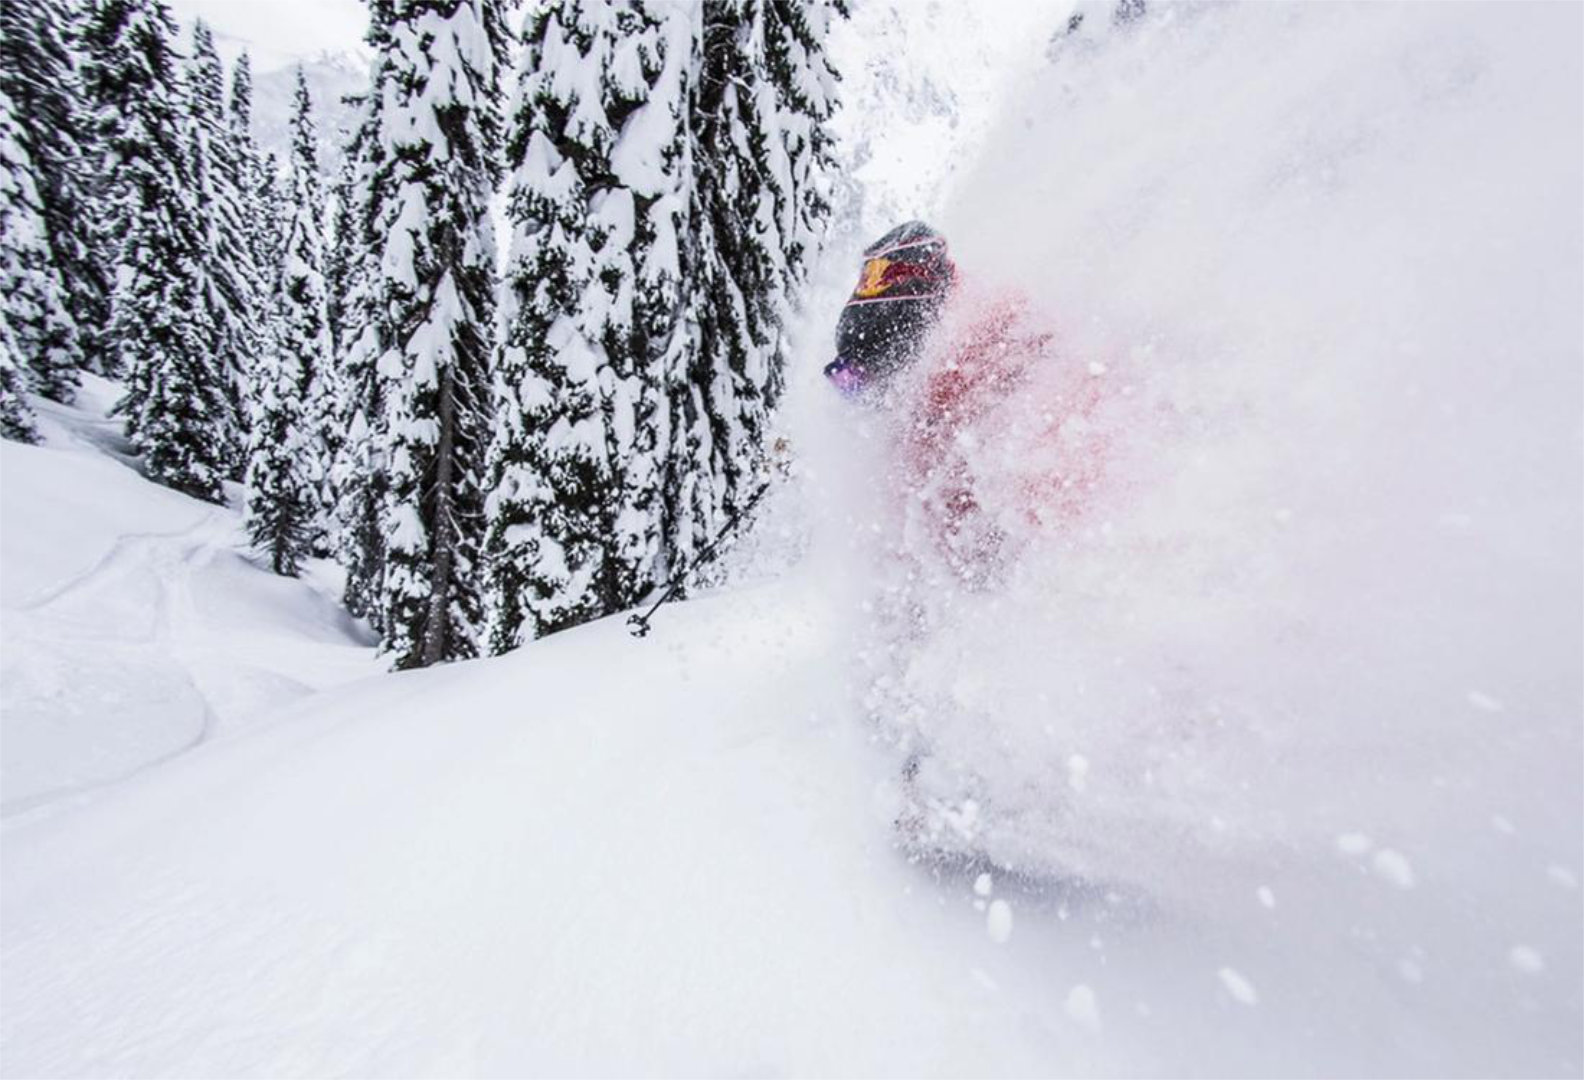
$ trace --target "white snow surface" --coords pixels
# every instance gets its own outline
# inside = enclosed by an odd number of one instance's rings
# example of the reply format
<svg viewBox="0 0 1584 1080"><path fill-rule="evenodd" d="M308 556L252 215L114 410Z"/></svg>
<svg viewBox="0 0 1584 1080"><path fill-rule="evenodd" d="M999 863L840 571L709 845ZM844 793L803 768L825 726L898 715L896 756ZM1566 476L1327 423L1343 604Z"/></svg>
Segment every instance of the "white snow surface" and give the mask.
<svg viewBox="0 0 1584 1080"><path fill-rule="evenodd" d="M277 705L335 683L380 672L363 630L333 601L333 581L289 581L259 572L247 555L237 514L153 485L138 476L117 422L104 417L120 388L89 374L74 408L36 399L45 443L37 447L0 442L0 675L0 813L6 816L120 779L217 736L245 729Z"/></svg>
<svg viewBox="0 0 1584 1080"><path fill-rule="evenodd" d="M870 724L845 658L870 646L872 506L886 495L874 417L833 399L816 374L851 266L838 266L794 379L786 422L801 455L748 552L785 543L799 558L779 579L664 608L642 642L612 618L487 661L381 676L359 630L328 603L334 582L273 579L242 555L236 517L143 483L102 412L115 388L93 380L81 409L40 406L47 447L0 445L0 1072L7 1076L612 1075L1578 1075L1581 1051L1581 604L1582 139L1578 6L1261 5L1171 9L1075 53L1014 95L979 172L955 185L946 221L965 275L1016 281L1061 328L1062 355L1142 404L1099 414L1126 450L1096 495L1092 534L1032 540L1008 590L946 596L958 617L926 650L917 690L949 689L964 711L934 716L935 758L982 777L987 841L1001 865L918 866L894 846L899 758Z"/></svg>

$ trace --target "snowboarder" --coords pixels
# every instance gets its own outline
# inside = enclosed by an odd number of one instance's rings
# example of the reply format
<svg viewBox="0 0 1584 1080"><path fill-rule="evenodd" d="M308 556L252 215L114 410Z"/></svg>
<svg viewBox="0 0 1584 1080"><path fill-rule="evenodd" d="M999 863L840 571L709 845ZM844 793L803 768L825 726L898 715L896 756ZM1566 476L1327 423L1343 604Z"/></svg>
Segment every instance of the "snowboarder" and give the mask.
<svg viewBox="0 0 1584 1080"><path fill-rule="evenodd" d="M1018 295L963 288L944 236L920 220L896 226L866 249L859 279L836 324L837 357L823 372L847 396L883 405L892 416L894 475L906 490L900 502L922 511L941 551L963 580L982 580L998 560L1002 531L986 518L974 489L976 468L965 454L996 426L995 414L1020 385L1029 367L1046 353L1052 335L1031 326L1030 306Z"/></svg>
<svg viewBox="0 0 1584 1080"><path fill-rule="evenodd" d="M951 627L972 594L992 593L1006 586L1029 548L1078 529L1110 455L1103 382L1092 374L1106 365L1076 363L1060 349L1055 322L1018 290L963 281L948 254L945 238L919 221L895 228L866 250L863 271L837 326L837 359L824 370L838 390L879 410L885 421L874 428L886 442L883 497L877 501L878 559L872 570L871 634L885 646L863 652L868 675L865 708L902 754L896 833L910 854L935 861L974 853L980 813L989 813L995 801L975 776L936 755L931 727L963 705L939 690L918 662Z"/></svg>

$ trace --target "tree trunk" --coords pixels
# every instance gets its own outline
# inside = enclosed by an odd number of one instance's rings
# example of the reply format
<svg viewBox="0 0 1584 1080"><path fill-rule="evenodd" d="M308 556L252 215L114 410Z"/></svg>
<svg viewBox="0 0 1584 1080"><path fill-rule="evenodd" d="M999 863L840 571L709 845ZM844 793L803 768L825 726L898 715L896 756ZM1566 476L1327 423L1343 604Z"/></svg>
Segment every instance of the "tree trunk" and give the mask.
<svg viewBox="0 0 1584 1080"><path fill-rule="evenodd" d="M428 613L424 630L421 657L421 666L430 666L446 658L449 633L448 618L455 550L458 539L455 532L452 502L452 479L454 460L455 405L453 390L454 372L451 364L441 366L439 394L440 432L435 471L434 533L434 567Z"/></svg>

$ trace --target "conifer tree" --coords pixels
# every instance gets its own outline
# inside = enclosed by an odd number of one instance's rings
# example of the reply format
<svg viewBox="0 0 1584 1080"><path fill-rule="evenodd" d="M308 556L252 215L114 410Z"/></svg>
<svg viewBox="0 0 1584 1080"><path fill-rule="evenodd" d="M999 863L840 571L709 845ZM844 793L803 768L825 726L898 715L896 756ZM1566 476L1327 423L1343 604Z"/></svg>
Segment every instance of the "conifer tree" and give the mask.
<svg viewBox="0 0 1584 1080"><path fill-rule="evenodd" d="M383 389L376 365L392 337L381 285L382 248L390 228L386 145L381 136L386 89L396 68L391 49L392 0L371 0L366 41L374 57L370 89L358 102L360 118L342 153L343 165L337 185L338 226L329 269L331 323L339 340L335 351L336 429L343 436L331 465L332 542L338 559L345 571L344 604L383 635L385 542L381 521L387 487Z"/></svg>
<svg viewBox="0 0 1584 1080"><path fill-rule="evenodd" d="M689 380L709 421L711 447L709 520L697 523L708 530L724 515L740 510L757 490L770 416L782 389L786 356L783 328L796 289L818 251L830 213L831 139L825 127L833 109L835 75L822 48L831 15L846 13L839 0L798 4L777 0L716 0L701 7L701 55L690 101L693 149L691 309L698 314L698 345Z"/></svg>
<svg viewBox="0 0 1584 1080"><path fill-rule="evenodd" d="M509 142L511 239L489 507L490 646L495 650L627 606L698 553L728 515L740 511L757 491L770 415L784 382L783 326L822 242L831 211L831 117L836 76L822 50L831 15L845 13L838 1L803 4L764 0L714 0L698 7L638 0L554 0L530 14Z"/></svg>
<svg viewBox="0 0 1584 1080"><path fill-rule="evenodd" d="M503 652L524 640L631 606L652 582L659 541L655 414L660 384L646 327L638 316L640 275L658 235L649 217L661 158L676 137L675 114L628 123L647 102L663 68L662 23L638 0L561 0L529 15L524 59L515 93L509 155L513 175L508 212L512 225L505 338L496 378L497 421L490 459L488 598L490 648Z"/></svg>
<svg viewBox="0 0 1584 1080"><path fill-rule="evenodd" d="M234 100L228 110L223 67L208 25L199 19L194 25L192 53L186 75L186 105L189 148L188 160L204 231L199 265L212 362L219 367L231 412L226 425L227 452L238 470L244 462L248 423L243 402L248 389L248 368L275 347L272 334L273 266L260 263L257 237L251 234L253 205L248 188L252 180L241 157L246 147L234 123Z"/></svg>
<svg viewBox="0 0 1584 1080"><path fill-rule="evenodd" d="M9 283L15 273L13 267L22 251L13 251L13 220L15 214L31 215L26 188L31 178L13 161L22 155L12 103L4 88L0 85L0 235L6 242L0 249L0 282ZM25 397L26 385L20 353L9 315L10 303L0 303L0 437L28 443L35 442L38 438L32 410Z"/></svg>
<svg viewBox="0 0 1584 1080"><path fill-rule="evenodd" d="M353 246L359 239L356 219L358 159L358 140L355 131L342 152L326 205L326 231L325 268L327 303L327 324L333 357L341 357L350 344L349 333L352 319L348 308L352 286L353 267L358 263L358 253ZM358 97L345 99L362 113L366 99Z"/></svg>
<svg viewBox="0 0 1584 1080"><path fill-rule="evenodd" d="M667 563L673 566L691 559L728 516L742 511L760 487L770 418L783 387L786 350L783 328L823 239L830 217L832 154L828 123L834 107L836 75L823 51L831 16L846 14L841 1L713 0L691 10L694 58L685 92L683 174L682 304L690 321L684 333L671 341L666 368L662 501Z"/></svg>
<svg viewBox="0 0 1584 1080"><path fill-rule="evenodd" d="M52 260L44 208L35 181L37 172L24 144L14 105L4 88L0 86L0 240L0 305L8 325L11 362L28 375L22 383L55 400L70 402L76 390L80 355L74 325L65 308L63 286Z"/></svg>
<svg viewBox="0 0 1584 1080"><path fill-rule="evenodd" d="M177 30L163 0L107 0L95 9L88 29L90 94L97 105L95 124L104 144L105 165L111 176L109 216L122 239L109 329L119 370L126 373L126 396L115 406L151 477L176 489L216 502L223 498L222 482L229 470L232 409L223 373L211 363L212 328L207 323L201 264L203 238L181 122L176 59L170 43Z"/></svg>
<svg viewBox="0 0 1584 1080"><path fill-rule="evenodd" d="M282 246L280 235L282 228L275 187L275 163L273 157L261 154L252 131L252 82L250 57L244 52L233 67L231 83L225 106L228 138L235 169L243 237L255 288L267 297L278 291ZM266 345L270 343L273 326L260 327ZM267 304L260 311L268 311Z"/></svg>
<svg viewBox="0 0 1584 1080"><path fill-rule="evenodd" d="M771 178L780 283L780 322L786 323L796 292L805 282L823 247L833 214L833 193L838 183L834 137L828 125L835 113L838 75L825 51L832 18L848 16L843 0L792 3L781 0L765 0L763 71L774 92L776 114L775 139L766 139L762 164ZM784 387L785 345L777 338L782 354L772 366L772 379L767 388L774 405Z"/></svg>
<svg viewBox="0 0 1584 1080"><path fill-rule="evenodd" d="M86 107L76 63L63 32L72 22L60 0L9 0L0 6L0 88L9 95L19 123L18 141L31 164L50 262L60 282L61 298L75 343L62 352L59 341L44 352L46 370L40 373L48 395L66 400L76 383L75 368L85 366L104 371L102 334L108 318L108 280L90 191L91 168L98 162L88 132ZM68 362L74 370L68 375L59 368Z"/></svg>
<svg viewBox="0 0 1584 1080"><path fill-rule="evenodd" d="M322 212L311 103L305 79L299 67L292 130L292 154L287 183L287 223L278 297L273 298L279 313L275 347L260 355L254 378L254 400L248 474L248 526L253 545L268 556L276 573L294 575L302 558L324 538L320 491L325 461L323 434L328 423L326 393L331 372L322 265Z"/></svg>
<svg viewBox="0 0 1584 1080"><path fill-rule="evenodd" d="M324 269L324 204L311 99L305 75L299 66L292 126L292 154L286 184L287 219L279 291L279 348L296 357L301 369L300 388L304 434L304 459L314 510L311 540L315 551L328 554L328 473L338 439L335 435L335 386Z"/></svg>
<svg viewBox="0 0 1584 1080"><path fill-rule="evenodd" d="M303 368L295 352L285 348L267 352L260 357L253 373L251 430L247 472L246 523L251 544L268 559L275 573L294 577L309 548L313 533L316 501L310 478L302 390Z"/></svg>
<svg viewBox="0 0 1584 1080"><path fill-rule="evenodd" d="M493 325L494 251L489 204L499 172L498 85L507 37L502 0L400 0L392 5L387 89L380 134L387 158L377 181L389 191L390 223L385 235L379 285L389 324L389 341L377 364L383 387L383 433L389 453L388 484L381 519L387 543L382 587L383 647L401 669L475 655L480 606L477 566L482 537L482 474L487 438Z"/></svg>
<svg viewBox="0 0 1584 1080"><path fill-rule="evenodd" d="M0 309L0 437L26 443L36 442L38 438L33 413L24 396L24 379L16 357L16 349L8 318Z"/></svg>

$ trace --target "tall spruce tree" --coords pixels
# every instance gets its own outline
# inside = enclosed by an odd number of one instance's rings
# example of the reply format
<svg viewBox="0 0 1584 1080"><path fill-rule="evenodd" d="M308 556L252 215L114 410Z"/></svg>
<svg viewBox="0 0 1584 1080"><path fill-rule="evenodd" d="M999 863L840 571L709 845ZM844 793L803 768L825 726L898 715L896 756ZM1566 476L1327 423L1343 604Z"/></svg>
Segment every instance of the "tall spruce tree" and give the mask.
<svg viewBox="0 0 1584 1080"><path fill-rule="evenodd" d="M64 35L73 20L60 0L9 0L0 6L0 87L9 95L19 122L19 142L31 164L51 264L60 281L62 306L71 325L72 344L66 347L55 332L45 334L56 342L42 351L25 348L44 368L39 374L49 395L65 401L76 384L78 366L104 369L102 336L108 319L109 286L89 183L97 157L89 140L86 108L75 59Z"/></svg>
<svg viewBox="0 0 1584 1080"><path fill-rule="evenodd" d="M387 157L377 181L389 191L390 224L385 236L379 285L389 325L389 341L377 364L383 387L383 434L389 453L389 479L381 519L387 544L382 585L383 648L401 669L476 655L480 607L478 563L482 538L483 466L488 435L495 251L489 205L499 174L499 78L507 43L503 0L396 0L391 12L388 77L380 134Z"/></svg>
<svg viewBox="0 0 1584 1080"><path fill-rule="evenodd" d="M108 215L122 238L109 328L118 369L126 374L126 396L115 406L152 479L195 496L217 502L223 498L222 481L230 470L231 423L233 412L224 372L211 361L212 328L207 324L202 265L204 235L187 158L175 56L170 43L177 30L163 0L106 0L95 8L88 29L90 95L96 104L95 125L103 141L111 202Z"/></svg>
<svg viewBox="0 0 1584 1080"><path fill-rule="evenodd" d="M358 201L356 186L358 168L356 131L343 146L326 205L326 230L325 271L327 298L327 323L333 356L340 357L350 343L348 339L352 320L348 310L353 270L359 259L352 246L358 239L355 207ZM345 99L361 115L364 111L365 97L360 96Z"/></svg>
<svg viewBox="0 0 1584 1080"><path fill-rule="evenodd" d="M332 543L345 572L344 604L383 635L385 544L381 518L388 486L384 423L384 393L376 365L393 338L381 284L382 250L391 226L386 144L381 136L386 91L396 68L390 43L394 0L370 0L367 42L374 59L369 90L357 101L359 120L344 146L336 193L337 229L329 267L331 325L338 340L335 351L336 429L343 437L331 465Z"/></svg>
<svg viewBox="0 0 1584 1080"><path fill-rule="evenodd" d="M212 360L222 373L231 414L226 425L227 451L238 473L244 464L248 425L244 401L248 391L249 367L275 347L272 333L273 265L261 264L256 235L251 235L253 205L243 139L234 122L235 94L228 109L224 70L208 25L200 19L194 23L192 51L186 74L186 103L190 172L202 212L203 238L200 271Z"/></svg>
<svg viewBox="0 0 1584 1080"><path fill-rule="evenodd" d="M722 515L740 511L758 488L770 416L783 386L786 351L783 329L795 292L820 246L831 209L828 197L833 161L826 124L833 110L835 73L822 49L831 15L846 13L840 0L800 3L789 0L713 0L701 7L701 55L690 101L692 174L690 308L698 317L698 345L688 380L709 423L711 451L708 520L694 524L710 529Z"/></svg>
<svg viewBox="0 0 1584 1080"><path fill-rule="evenodd" d="M823 50L830 19L846 15L842 0L715 0L689 10L694 57L683 92L682 198L681 305L688 317L682 333L671 338L664 366L662 515L667 566L690 561L729 516L743 511L763 481L763 461L772 413L783 387L786 356L784 328L799 289L820 249L830 219L833 160L828 122L834 108L836 75Z"/></svg>
<svg viewBox="0 0 1584 1080"><path fill-rule="evenodd" d="M677 140L676 115L636 116L646 106L664 69L663 23L638 0L563 0L540 7L528 16L524 57L514 95L508 155L512 174L508 211L512 226L507 277L506 335L496 374L497 420L490 458L488 561L489 645L497 653L535 637L633 605L653 580L660 539L656 416L660 385L640 289L658 275L648 264L661 234L652 220L666 152ZM670 251L674 252L674 222L665 222Z"/></svg>
<svg viewBox="0 0 1584 1080"><path fill-rule="evenodd" d="M695 7L631 0L556 0L530 14L509 142L511 236L489 507L490 643L495 650L627 606L698 553L728 516L741 510L757 491L770 415L781 392L785 359L783 328L822 241L831 211L831 117L836 76L823 52L830 17L845 12L839 1L803 4L764 0L715 0Z"/></svg>
<svg viewBox="0 0 1584 1080"><path fill-rule="evenodd" d="M18 361L15 342L6 313L0 308L0 437L26 443L36 442L38 438L34 414L24 395L25 387L23 374Z"/></svg>
<svg viewBox="0 0 1584 1080"><path fill-rule="evenodd" d="M23 384L55 400L71 401L77 385L80 355L73 323L65 308L65 291L52 259L45 211L36 181L38 174L24 143L14 104L7 91L0 85L0 308L4 311L9 332L10 360L28 375Z"/></svg>
<svg viewBox="0 0 1584 1080"><path fill-rule="evenodd" d="M252 130L253 90L250 56L244 51L234 66L225 108L229 154L234 163L241 227L251 288L265 298L278 292L283 247L281 214L275 180L276 166L273 157L261 153ZM261 347L271 346L275 332L274 325L260 325ZM269 304L263 302L255 314L261 318L270 311Z"/></svg>
<svg viewBox="0 0 1584 1080"><path fill-rule="evenodd" d="M250 541L277 574L294 576L310 547L317 503L310 475L302 388L303 374L301 361L293 351L284 348L264 353L255 365L251 390L251 431L246 479L247 495L245 518Z"/></svg>
<svg viewBox="0 0 1584 1080"><path fill-rule="evenodd" d="M322 205L311 104L306 81L299 67L292 128L292 153L287 182L286 227L279 291L276 347L260 355L253 381L253 433L249 450L247 519L253 545L268 556L276 573L294 575L302 558L322 540L321 489L325 468L323 437L327 424L327 382L332 377L323 276Z"/></svg>
<svg viewBox="0 0 1584 1080"><path fill-rule="evenodd" d="M285 187L285 225L277 304L279 347L295 355L301 367L305 463L313 496L314 512L310 538L315 553L329 554L329 471L340 438L335 429L336 390L325 273L325 202L318 160L317 138L306 76L299 66L294 102L291 156Z"/></svg>
<svg viewBox="0 0 1584 1080"><path fill-rule="evenodd" d="M10 290L12 279L25 279L28 250L12 238L14 231L23 236L33 227L30 223L38 211L30 198L31 173L21 165L25 152L19 143L19 134L11 98L0 85L0 236L5 242L0 247L0 284ZM33 411L25 396L27 384L21 350L12 327L9 302L0 303L0 437L30 443L38 439Z"/></svg>
<svg viewBox="0 0 1584 1080"><path fill-rule="evenodd" d="M824 245L834 212L833 195L839 183L834 137L829 125L836 108L839 76L825 51L832 19L848 17L844 0L790 2L786 0L764 0L763 72L773 90L777 121L773 137L764 140L762 166L768 172L774 204L774 240L780 254L778 261L780 321L785 325L798 290L806 281ZM773 406L784 388L785 340L777 335L778 358L773 364L767 389Z"/></svg>

